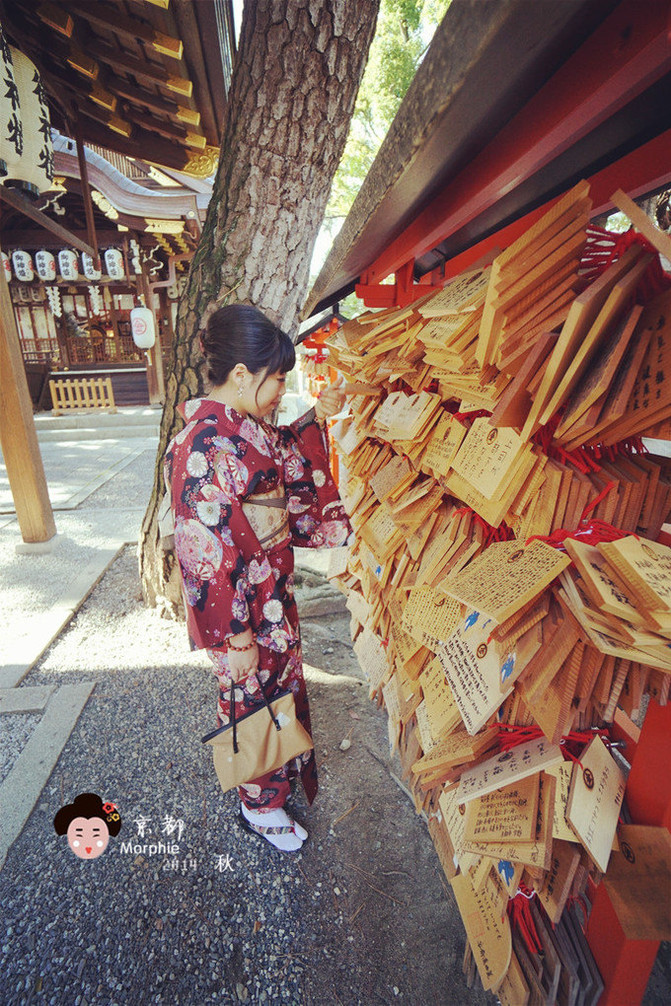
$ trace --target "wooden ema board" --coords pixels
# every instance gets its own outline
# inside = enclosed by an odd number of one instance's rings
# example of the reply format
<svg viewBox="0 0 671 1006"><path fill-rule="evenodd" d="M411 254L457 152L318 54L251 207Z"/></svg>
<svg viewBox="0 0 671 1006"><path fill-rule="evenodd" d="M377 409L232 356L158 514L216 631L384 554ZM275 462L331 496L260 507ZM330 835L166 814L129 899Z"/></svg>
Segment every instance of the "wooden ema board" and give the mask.
<svg viewBox="0 0 671 1006"><path fill-rule="evenodd" d="M617 325L611 337L599 348L598 353L568 399L565 412L555 434L555 439L560 442L575 441L582 443L592 430L590 411L606 393L629 344L643 309L641 305L636 305L631 311L627 311Z"/></svg>
<svg viewBox="0 0 671 1006"><path fill-rule="evenodd" d="M488 269L474 269L408 308L368 314L332 337L332 361L351 381L350 415L334 428L339 448L345 454L342 485L356 541L333 560L334 581L346 592L356 650L374 694L387 708L390 748L397 747L406 784L418 811L426 811L444 870L453 881L473 952L471 962L503 1002L593 1002L601 986L570 904L592 878L609 877L621 855L616 831L621 782L613 756L595 743L579 753L580 766L564 760L560 740L571 730L587 731L640 708L646 693L665 703L671 689L671 593L663 553L646 553L671 512L671 460L615 450L611 456L569 457L557 450L651 431L671 433L671 380L656 378L671 368L671 294L641 305L634 295L648 253L634 246L576 297L573 288L588 196L581 186ZM504 968L498 924L521 882L535 889L543 909L536 918L544 956L530 955L516 933ZM533 537L578 528L585 514L639 536L597 546L569 538L565 553ZM550 456L529 438L555 409L561 409ZM502 752L508 728L540 727L543 735ZM631 884L621 895L635 919ZM588 790L584 767L595 777ZM660 872L664 859L651 857Z"/></svg>
<svg viewBox="0 0 671 1006"><path fill-rule="evenodd" d="M573 302L553 350L549 357L539 389L533 398L531 408L521 433L522 438L527 441L545 420L538 418L548 411L547 407L579 348L582 344L616 284L629 270L642 252L633 246L622 258L615 262Z"/></svg>
<svg viewBox="0 0 671 1006"><path fill-rule="evenodd" d="M589 188L586 183L580 183L564 197L528 231L496 259L492 268L477 348L477 360L482 367L494 361L496 343L504 326L504 311L514 300L541 283L546 277L563 264L565 257L575 255L584 240L583 234L574 235L565 243L557 240L557 233L562 234L573 218L582 216L586 226L588 205L586 198ZM549 254L543 254L545 243ZM567 252L566 243L570 246Z"/></svg>
<svg viewBox="0 0 671 1006"><path fill-rule="evenodd" d="M632 263L625 273L617 279L609 293L605 303L579 345L575 346L572 357L540 417L541 424L548 423L555 413L584 373L601 341L606 335L611 325L617 324L626 305L634 293L644 273L652 260L651 256L644 254L638 247L631 247L618 264L622 263L631 251Z"/></svg>
<svg viewBox="0 0 671 1006"><path fill-rule="evenodd" d="M571 562L566 556L542 542L534 541L527 545L514 541L494 543L472 562L465 570L449 580L443 588L450 596L489 616L495 622L500 623L520 609L529 601L539 595L545 588Z"/></svg>
<svg viewBox="0 0 671 1006"><path fill-rule="evenodd" d="M671 835L667 828L641 825L623 825L619 830L619 850L612 853L608 871L604 881L618 918L626 937L633 940L671 940Z"/></svg>
<svg viewBox="0 0 671 1006"><path fill-rule="evenodd" d="M491 619L480 617L478 612L470 610L438 650L438 657L466 730L473 735L483 728L497 710L513 686L502 690L502 679L505 674L505 664L509 657L508 653L503 659L489 640L494 626Z"/></svg>
<svg viewBox="0 0 671 1006"><path fill-rule="evenodd" d="M616 570L641 604L652 612L671 612L671 548L654 542L630 536L614 542L603 542L598 547L599 551Z"/></svg>
<svg viewBox="0 0 671 1006"><path fill-rule="evenodd" d="M458 791L458 799L465 803L499 789L504 786L511 785L563 762L561 750L558 746L549 744L544 737L487 759L476 767L462 774Z"/></svg>
<svg viewBox="0 0 671 1006"><path fill-rule="evenodd" d="M509 922L506 916L501 914L486 887L476 892L468 876L460 873L450 881L466 930L468 938L483 986L486 990L495 989L499 986L508 970L512 951L512 941Z"/></svg>
<svg viewBox="0 0 671 1006"><path fill-rule="evenodd" d="M539 791L538 777L534 776L502 788L470 802L467 807L465 826L465 839L479 843L508 841L515 842L530 842L535 838L538 809Z"/></svg>
<svg viewBox="0 0 671 1006"><path fill-rule="evenodd" d="M581 769L573 774L567 809L567 819L585 849L600 871L605 873L607 869L619 816L621 812L625 786L624 776L598 735L581 757Z"/></svg>

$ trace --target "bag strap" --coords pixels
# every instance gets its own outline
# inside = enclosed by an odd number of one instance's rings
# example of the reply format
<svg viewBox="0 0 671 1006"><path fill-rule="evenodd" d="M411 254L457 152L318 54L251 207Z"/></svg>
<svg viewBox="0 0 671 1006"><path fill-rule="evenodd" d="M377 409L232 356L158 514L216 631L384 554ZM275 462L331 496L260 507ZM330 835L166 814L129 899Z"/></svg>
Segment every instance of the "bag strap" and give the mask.
<svg viewBox="0 0 671 1006"><path fill-rule="evenodd" d="M273 712L268 699L266 696L259 678L258 677L258 673L254 673L257 680L263 699L272 721L275 726L276 730L281 730L281 726L279 722L275 716Z"/></svg>
<svg viewBox="0 0 671 1006"><path fill-rule="evenodd" d="M231 680L230 701L230 712L232 724L233 748L234 753L237 754L239 750L237 740L237 728L235 714L235 701L234 682Z"/></svg>
<svg viewBox="0 0 671 1006"><path fill-rule="evenodd" d="M230 694L230 713L232 724L233 750L236 755L239 750L237 739L237 725L235 715L235 684L232 680ZM257 673L254 673L264 702L276 730L281 730L281 725L274 714Z"/></svg>

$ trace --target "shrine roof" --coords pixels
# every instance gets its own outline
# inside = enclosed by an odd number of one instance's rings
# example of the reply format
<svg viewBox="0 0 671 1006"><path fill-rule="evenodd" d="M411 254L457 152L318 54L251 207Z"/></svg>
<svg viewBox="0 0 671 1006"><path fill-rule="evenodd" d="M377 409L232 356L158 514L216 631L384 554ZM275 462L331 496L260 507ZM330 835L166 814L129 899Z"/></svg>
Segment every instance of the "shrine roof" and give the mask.
<svg viewBox="0 0 671 1006"><path fill-rule="evenodd" d="M213 173L216 165L235 49L231 0L194 3L189 0L64 0L60 3L36 3L32 0L1 0L0 21L11 44L26 54L36 64L48 95L52 123L63 135L74 136L75 118L83 141L131 158L146 159L165 168L191 172L202 179Z"/></svg>

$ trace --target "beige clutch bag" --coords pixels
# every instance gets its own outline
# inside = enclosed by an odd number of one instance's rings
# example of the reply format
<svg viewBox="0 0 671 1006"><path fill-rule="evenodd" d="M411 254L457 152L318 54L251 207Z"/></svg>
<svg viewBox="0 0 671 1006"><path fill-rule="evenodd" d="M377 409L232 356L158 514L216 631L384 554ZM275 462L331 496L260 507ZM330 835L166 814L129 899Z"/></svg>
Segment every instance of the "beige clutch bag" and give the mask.
<svg viewBox="0 0 671 1006"><path fill-rule="evenodd" d="M232 683L230 704L231 722L203 737L202 742L210 745L213 749L214 764L223 792L245 783L249 782L283 765L313 747L312 738L296 717L294 697L291 691L281 692L272 702L267 699L259 682L264 706L235 719L234 685Z"/></svg>

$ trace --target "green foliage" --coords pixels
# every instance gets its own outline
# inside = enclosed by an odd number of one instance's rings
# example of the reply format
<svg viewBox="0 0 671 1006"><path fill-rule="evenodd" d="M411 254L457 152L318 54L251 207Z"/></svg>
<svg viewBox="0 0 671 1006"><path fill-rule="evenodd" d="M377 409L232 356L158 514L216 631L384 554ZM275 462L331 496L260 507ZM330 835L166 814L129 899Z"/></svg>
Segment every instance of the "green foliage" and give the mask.
<svg viewBox="0 0 671 1006"><path fill-rule="evenodd" d="M433 34L444 15L450 0L381 0L376 33L370 51L369 59L358 95L345 151L334 179L324 224L328 233L333 235L348 212L411 82Z"/></svg>

